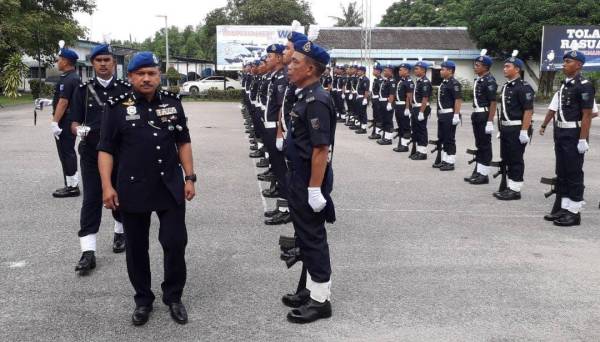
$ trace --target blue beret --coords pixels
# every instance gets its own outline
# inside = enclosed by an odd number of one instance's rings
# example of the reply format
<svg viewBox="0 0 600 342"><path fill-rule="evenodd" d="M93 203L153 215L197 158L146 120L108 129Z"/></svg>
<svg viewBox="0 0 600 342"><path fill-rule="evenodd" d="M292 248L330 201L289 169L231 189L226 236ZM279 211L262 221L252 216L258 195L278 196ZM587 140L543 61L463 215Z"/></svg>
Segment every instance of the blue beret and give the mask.
<svg viewBox="0 0 600 342"><path fill-rule="evenodd" d="M480 56L475 59L475 62L479 62L488 67L490 67L493 63L492 59L488 56L486 55L482 55L484 56Z"/></svg>
<svg viewBox="0 0 600 342"><path fill-rule="evenodd" d="M259 66L260 64L260 60L258 59L254 61L253 64L255 66Z"/></svg>
<svg viewBox="0 0 600 342"><path fill-rule="evenodd" d="M264 55L258 60L261 62L266 62L267 58L267 57L268 56Z"/></svg>
<svg viewBox="0 0 600 342"><path fill-rule="evenodd" d="M285 48L286 47L280 44L273 44L267 47L267 53L270 53L283 54L283 52Z"/></svg>
<svg viewBox="0 0 600 342"><path fill-rule="evenodd" d="M384 66L384 69L392 69L393 71L394 67L394 66L390 64L388 64Z"/></svg>
<svg viewBox="0 0 600 342"><path fill-rule="evenodd" d="M414 67L420 67L424 69L428 69L429 67L428 63L427 63L423 61L417 61L419 62L415 63Z"/></svg>
<svg viewBox="0 0 600 342"><path fill-rule="evenodd" d="M521 69L525 68L524 67L524 62L520 59L516 57L511 57L507 59L506 58L505 63L510 63Z"/></svg>
<svg viewBox="0 0 600 342"><path fill-rule="evenodd" d="M443 67L449 69L455 70L456 68L456 64L454 62L450 61L445 61L441 63L441 67Z"/></svg>
<svg viewBox="0 0 600 342"><path fill-rule="evenodd" d="M412 65L408 63L404 62L399 65L399 68L404 68L410 71L412 69Z"/></svg>
<svg viewBox="0 0 600 342"><path fill-rule="evenodd" d="M79 58L79 57L76 52L70 49L66 48L62 48L59 53L58 56L61 57L68 59L74 62L76 62Z"/></svg>
<svg viewBox="0 0 600 342"><path fill-rule="evenodd" d="M91 51L90 60L94 61L93 60L94 58L99 55L112 55L112 47L108 44L102 44L97 46Z"/></svg>
<svg viewBox="0 0 600 342"><path fill-rule="evenodd" d="M374 64L373 69L375 70L382 71L383 69L383 68L379 63L375 63L377 64Z"/></svg>
<svg viewBox="0 0 600 342"><path fill-rule="evenodd" d="M585 64L586 60L586 55L581 52L576 50L572 50L566 52L563 57L563 60L569 58L567 59L571 59L579 61L584 64Z"/></svg>
<svg viewBox="0 0 600 342"><path fill-rule="evenodd" d="M356 68L355 69L359 68L359 66L355 64L356 65L352 65L352 68Z"/></svg>
<svg viewBox="0 0 600 342"><path fill-rule="evenodd" d="M308 37L302 33L294 31L290 31L287 37L287 39L293 43L296 43L297 41L304 40L308 40Z"/></svg>
<svg viewBox="0 0 600 342"><path fill-rule="evenodd" d="M359 65L358 70L360 70L364 72L366 72L366 67L364 66L360 66Z"/></svg>
<svg viewBox="0 0 600 342"><path fill-rule="evenodd" d="M128 65L127 71L132 72L141 68L148 67L154 67L159 66L159 61L158 57L149 51L143 51L134 55L130 61Z"/></svg>
<svg viewBox="0 0 600 342"><path fill-rule="evenodd" d="M311 41L305 40L301 40L294 43L294 50L307 56L324 65L329 64L330 56L325 49L316 44Z"/></svg>

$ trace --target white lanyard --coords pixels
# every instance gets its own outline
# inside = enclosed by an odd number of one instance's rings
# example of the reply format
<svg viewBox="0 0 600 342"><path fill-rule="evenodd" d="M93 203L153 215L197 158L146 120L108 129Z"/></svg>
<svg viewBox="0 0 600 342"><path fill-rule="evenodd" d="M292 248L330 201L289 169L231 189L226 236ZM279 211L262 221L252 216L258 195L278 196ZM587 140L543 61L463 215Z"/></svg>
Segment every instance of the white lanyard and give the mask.
<svg viewBox="0 0 600 342"><path fill-rule="evenodd" d="M505 96L505 92L508 83L505 83L502 90L501 100L502 98L502 113L504 116L506 121L510 121L509 117L508 117L506 109Z"/></svg>
<svg viewBox="0 0 600 342"><path fill-rule="evenodd" d="M476 90L478 82L482 79L479 77L478 76L475 80L473 88L473 98L474 104L476 108L480 108L478 102L476 94Z"/></svg>

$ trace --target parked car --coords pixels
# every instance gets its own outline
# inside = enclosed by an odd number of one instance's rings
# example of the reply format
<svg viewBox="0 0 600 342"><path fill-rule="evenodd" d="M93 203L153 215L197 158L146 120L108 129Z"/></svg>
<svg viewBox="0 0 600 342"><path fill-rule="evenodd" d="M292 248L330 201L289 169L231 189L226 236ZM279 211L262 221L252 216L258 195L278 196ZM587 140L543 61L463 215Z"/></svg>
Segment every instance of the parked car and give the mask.
<svg viewBox="0 0 600 342"><path fill-rule="evenodd" d="M217 89L221 90L225 89L229 90L238 89L242 89L241 83L239 81L232 79L228 77L220 76L211 76L195 81L189 81L184 83L181 87L180 94L185 95L194 95L201 94L206 92L210 89Z"/></svg>

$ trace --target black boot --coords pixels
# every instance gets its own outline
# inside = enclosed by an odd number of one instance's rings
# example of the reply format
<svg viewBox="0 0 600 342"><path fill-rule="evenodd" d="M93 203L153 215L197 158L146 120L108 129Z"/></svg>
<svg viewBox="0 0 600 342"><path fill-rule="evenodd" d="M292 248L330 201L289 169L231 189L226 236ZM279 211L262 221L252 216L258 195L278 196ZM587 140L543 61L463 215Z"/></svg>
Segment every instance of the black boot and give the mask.
<svg viewBox="0 0 600 342"><path fill-rule="evenodd" d="M113 243L113 252L116 253L121 253L125 251L125 246L126 242L125 235L122 233L116 233L114 234Z"/></svg>
<svg viewBox="0 0 600 342"><path fill-rule="evenodd" d="M521 193L507 188L507 189L493 193L493 196L500 200L520 200L521 198Z"/></svg>
<svg viewBox="0 0 600 342"><path fill-rule="evenodd" d="M451 171L455 170L455 165L450 163L447 163L447 162L439 168L441 172L442 171Z"/></svg>
<svg viewBox="0 0 600 342"><path fill-rule="evenodd" d="M567 210L566 211L561 217L560 217L552 222L557 226L561 226L566 227L571 226L580 225L581 221L581 218L580 213L573 213Z"/></svg>
<svg viewBox="0 0 600 342"><path fill-rule="evenodd" d="M287 316L288 321L301 324L306 323L310 323L323 318L328 318L332 316L332 311L331 304L328 300L323 303L320 303L310 298L307 303L297 308L290 311Z"/></svg>
<svg viewBox="0 0 600 342"><path fill-rule="evenodd" d="M485 176L481 174L477 173L476 174L476 175L470 179L469 183L475 185L489 184L489 178L486 174Z"/></svg>
<svg viewBox="0 0 600 342"><path fill-rule="evenodd" d="M293 308L297 308L307 303L310 298L310 291L305 288L294 294L287 294L282 297L282 301L284 305Z"/></svg>
<svg viewBox="0 0 600 342"><path fill-rule="evenodd" d="M58 189L51 195L56 198L76 197L80 195L80 191L78 186L73 187L69 186L60 189Z"/></svg>
<svg viewBox="0 0 600 342"><path fill-rule="evenodd" d="M264 158L262 158L256 163L256 167L259 168L265 168L269 167L269 163L268 159Z"/></svg>
<svg viewBox="0 0 600 342"><path fill-rule="evenodd" d="M75 271L79 273L79 275L87 275L90 271L96 267L96 260L94 251L86 251L84 252L83 252L81 257L78 263L75 268Z"/></svg>

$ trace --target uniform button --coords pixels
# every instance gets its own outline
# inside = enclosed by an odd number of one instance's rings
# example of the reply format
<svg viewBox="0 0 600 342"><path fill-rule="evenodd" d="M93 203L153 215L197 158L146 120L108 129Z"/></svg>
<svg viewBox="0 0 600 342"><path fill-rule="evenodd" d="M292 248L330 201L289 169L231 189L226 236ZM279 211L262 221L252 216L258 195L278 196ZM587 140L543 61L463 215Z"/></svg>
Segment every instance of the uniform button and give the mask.
<svg viewBox="0 0 600 342"><path fill-rule="evenodd" d="M162 159L158 159L158 163L161 164L162 163Z"/></svg>
<svg viewBox="0 0 600 342"><path fill-rule="evenodd" d="M133 176L131 176L130 179L133 180L136 178Z"/></svg>
<svg viewBox="0 0 600 342"><path fill-rule="evenodd" d="M164 172L160 172L161 176L164 175Z"/></svg>
<svg viewBox="0 0 600 342"><path fill-rule="evenodd" d="M159 150L160 150L160 146L156 146L156 149Z"/></svg>
<svg viewBox="0 0 600 342"><path fill-rule="evenodd" d="M150 108L147 110L150 112L153 110Z"/></svg>
<svg viewBox="0 0 600 342"><path fill-rule="evenodd" d="M132 123L132 126L135 127L135 123Z"/></svg>
<svg viewBox="0 0 600 342"><path fill-rule="evenodd" d="M154 136L157 136L157 133L153 133Z"/></svg>
<svg viewBox="0 0 600 342"><path fill-rule="evenodd" d="M107 95L107 92L103 92L103 95Z"/></svg>
<svg viewBox="0 0 600 342"><path fill-rule="evenodd" d="M92 104L89 104L89 107L92 107Z"/></svg>

